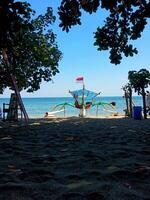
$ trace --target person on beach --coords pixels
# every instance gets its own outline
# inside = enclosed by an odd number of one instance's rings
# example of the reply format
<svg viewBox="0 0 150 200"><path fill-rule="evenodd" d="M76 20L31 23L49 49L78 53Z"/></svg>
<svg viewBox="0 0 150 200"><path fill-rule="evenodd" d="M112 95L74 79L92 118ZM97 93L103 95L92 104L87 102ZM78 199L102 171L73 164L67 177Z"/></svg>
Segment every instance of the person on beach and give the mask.
<svg viewBox="0 0 150 200"><path fill-rule="evenodd" d="M48 116L48 112L46 112L44 116L44 118L47 118Z"/></svg>
<svg viewBox="0 0 150 200"><path fill-rule="evenodd" d="M148 112L150 116L150 92L148 91L147 90L147 94L146 97L147 95L146 102L147 112Z"/></svg>

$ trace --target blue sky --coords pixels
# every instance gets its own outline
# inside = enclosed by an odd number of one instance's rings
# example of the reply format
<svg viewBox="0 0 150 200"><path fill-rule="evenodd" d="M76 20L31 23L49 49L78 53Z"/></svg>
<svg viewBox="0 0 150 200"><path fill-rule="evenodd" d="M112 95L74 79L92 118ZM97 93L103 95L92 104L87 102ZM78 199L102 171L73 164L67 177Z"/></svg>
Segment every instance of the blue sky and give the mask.
<svg viewBox="0 0 150 200"><path fill-rule="evenodd" d="M54 83L41 83L41 89L33 93L26 93L25 91L21 92L22 97L52 97L71 96L67 91L80 88L82 84L77 84L75 80L77 76L83 76L85 81L86 88L93 91L97 92L101 92L102 96L123 96L122 86L126 84L128 80L127 81L128 71L131 70L138 70L142 68L146 68L150 71L150 55L149 50L150 42L149 37L150 31L150 27L147 26L142 35L142 37L134 42L135 46L138 49L139 53L133 57L123 58L121 64L116 66L117 65L110 64L108 52L98 52L95 46L93 45L94 41L94 33L97 27L103 25L103 22L107 13L100 9L97 13L90 15L84 12L82 16L82 25L73 27L69 33L64 32L58 27L59 19L57 13L57 8L60 4L61 0L44 0L40 1L34 0L27 0L31 5L33 9L38 13L36 14L41 14L45 12L48 5L52 7L57 18L55 24L51 27L57 35L57 41L59 48L63 53L63 57L59 64L60 73L56 75L53 79ZM9 97L10 91L6 90L2 97Z"/></svg>

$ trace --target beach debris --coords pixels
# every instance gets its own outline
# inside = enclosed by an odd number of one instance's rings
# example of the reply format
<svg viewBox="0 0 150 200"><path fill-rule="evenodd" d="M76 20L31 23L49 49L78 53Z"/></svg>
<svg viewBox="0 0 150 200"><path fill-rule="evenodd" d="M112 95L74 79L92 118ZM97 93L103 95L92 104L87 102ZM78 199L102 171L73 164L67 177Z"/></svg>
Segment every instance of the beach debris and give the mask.
<svg viewBox="0 0 150 200"><path fill-rule="evenodd" d="M11 136L7 136L0 139L3 140L9 140L13 138Z"/></svg>
<svg viewBox="0 0 150 200"><path fill-rule="evenodd" d="M128 129L128 132L132 132L135 133L137 131L130 129Z"/></svg>
<svg viewBox="0 0 150 200"><path fill-rule="evenodd" d="M81 187L88 186L86 185L90 185L93 183L85 180L83 180L81 181L73 182L67 185L68 188L71 189L75 189Z"/></svg>
<svg viewBox="0 0 150 200"><path fill-rule="evenodd" d="M15 174L19 175L23 173L21 169L17 169L16 166L12 165L8 165L8 168L9 172L13 173L17 173Z"/></svg>
<svg viewBox="0 0 150 200"><path fill-rule="evenodd" d="M112 126L109 128L113 129L117 128L117 126Z"/></svg>
<svg viewBox="0 0 150 200"><path fill-rule="evenodd" d="M62 149L59 151L64 152L68 151L68 149L66 148L67 149Z"/></svg>
<svg viewBox="0 0 150 200"><path fill-rule="evenodd" d="M132 187L130 183L129 182L126 182L122 184L128 188L128 189L132 189Z"/></svg>
<svg viewBox="0 0 150 200"><path fill-rule="evenodd" d="M21 169L11 169L13 170L9 170L17 175L19 175L23 173Z"/></svg>
<svg viewBox="0 0 150 200"><path fill-rule="evenodd" d="M17 124L12 124L11 127L19 127L19 125Z"/></svg>
<svg viewBox="0 0 150 200"><path fill-rule="evenodd" d="M64 140L67 141L78 141L80 138L76 136L65 136Z"/></svg>
<svg viewBox="0 0 150 200"><path fill-rule="evenodd" d="M74 139L74 137L72 136L68 136L63 139L66 141L73 141Z"/></svg>
<svg viewBox="0 0 150 200"><path fill-rule="evenodd" d="M149 171L150 170L150 166L141 166L137 168L133 171L136 172L142 172Z"/></svg>
<svg viewBox="0 0 150 200"><path fill-rule="evenodd" d="M16 169L16 166L14 165L8 165L8 167L11 171L11 169Z"/></svg>
<svg viewBox="0 0 150 200"><path fill-rule="evenodd" d="M120 168L116 166L110 165L112 166L107 167L107 170L109 170L109 172L115 172L119 170L120 170Z"/></svg>

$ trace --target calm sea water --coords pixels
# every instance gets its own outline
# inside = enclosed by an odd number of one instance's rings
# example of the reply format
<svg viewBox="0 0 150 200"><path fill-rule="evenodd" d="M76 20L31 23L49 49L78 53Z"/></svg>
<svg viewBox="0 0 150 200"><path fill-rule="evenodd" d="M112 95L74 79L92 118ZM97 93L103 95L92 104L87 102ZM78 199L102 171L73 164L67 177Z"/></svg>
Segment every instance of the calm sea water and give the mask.
<svg viewBox="0 0 150 200"><path fill-rule="evenodd" d="M53 98L55 97L51 98L23 98L23 101L27 112L30 118L43 117L45 114L45 112L49 112L53 109L55 105L60 104L66 102L71 103L69 102L74 102L72 97L61 97ZM122 97L117 96L111 97L100 97L95 100L107 103L114 102L116 102L116 108L117 109L113 110L110 108L109 107L106 109L101 106L98 107L98 115L101 116L105 116L109 115L113 112L117 112L121 114L124 114L124 111L122 111L126 108L125 103L125 99ZM78 109L68 106L65 107L66 111L66 116L78 116L79 114L79 109ZM142 106L142 100L140 96L136 96L138 97L133 97L133 101L136 106ZM87 115L90 116L96 116L96 106L88 110L87 111ZM9 98L0 98L0 106L2 110L3 103L9 103ZM63 117L64 116L64 112L62 112L60 113L54 114L59 117Z"/></svg>

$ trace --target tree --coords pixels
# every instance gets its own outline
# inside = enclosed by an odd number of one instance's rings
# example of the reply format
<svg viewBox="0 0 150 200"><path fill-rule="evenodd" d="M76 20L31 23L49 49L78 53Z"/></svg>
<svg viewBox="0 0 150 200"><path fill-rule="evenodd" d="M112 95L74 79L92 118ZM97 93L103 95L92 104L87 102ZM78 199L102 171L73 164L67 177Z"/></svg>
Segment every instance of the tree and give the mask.
<svg viewBox="0 0 150 200"><path fill-rule="evenodd" d="M31 29L32 28L30 23L29 20L31 17L32 10L30 8L29 4L20 2L16 2L13 0L3 0L1 1L0 2L0 57L2 66L0 70L1 75L0 80L0 92L2 93L5 86L5 85L9 86L7 84L7 80L11 79L13 88L15 91L16 96L19 102L20 107L22 111L26 122L28 121L28 117L19 92L17 86L17 82L16 84L15 78L12 73L14 70L13 65L15 61L15 59L13 47L14 42L17 37L16 36L18 33L18 39L19 39L23 30Z"/></svg>
<svg viewBox="0 0 150 200"><path fill-rule="evenodd" d="M129 71L128 74L128 79L130 83L132 88L134 88L135 92L138 92L138 95L142 95L143 103L144 118L146 119L147 118L146 105L146 95L145 88L147 88L150 84L150 72L146 69L142 69L138 71Z"/></svg>
<svg viewBox="0 0 150 200"><path fill-rule="evenodd" d="M3 93L3 91L7 86L14 90L26 122L28 121L28 117L19 92L23 89L27 89L28 93L29 92L35 91L40 88L40 84L42 80L50 81L52 76L59 72L58 67L58 63L61 57L61 53L58 49L57 45L55 41L56 36L53 33L51 29L49 29L48 25L54 22L55 18L52 14L52 9L48 8L47 12L44 16L40 15L36 20L32 20L32 16L35 12L30 8L30 4L23 2L16 2L13 0L2 0L0 3L0 75L1 73L0 82L0 92Z"/></svg>
<svg viewBox="0 0 150 200"><path fill-rule="evenodd" d="M15 7L18 13L14 19L8 19L8 23L13 25L12 29L10 29L10 26L5 28L7 35L1 33L2 37L0 41L0 72L1 76L0 81L0 92L2 93L5 88L8 87L11 89L14 89L10 75L13 75L20 91L26 88L28 92L36 91L40 88L40 84L42 80L46 81L50 81L55 74L59 72L58 68L58 64L62 56L62 54L59 50L55 40L56 40L56 36L48 26L55 22L55 18L52 13L52 9L48 7L46 14L38 16L35 20L31 19L31 13L34 13L30 8L29 4L17 2L17 6L21 6L16 8L16 4L11 0L7 0L7 8L9 7L11 15L13 16L13 13L11 13L11 9ZM26 13L26 17L21 15L22 12ZM2 16L0 14L0 20L2 20ZM6 63L6 57L9 58ZM5 7L3 4L3 10ZM16 27L19 26L18 30ZM6 12L4 16L8 13Z"/></svg>
<svg viewBox="0 0 150 200"><path fill-rule="evenodd" d="M133 45L128 43L132 40L135 40L141 37L141 34L147 24L147 20L150 16L150 2L147 0L88 0L62 0L58 12L61 23L60 22L60 27L64 30L68 32L73 25L81 24L81 14L82 9L90 14L97 11L99 7L108 11L110 15L106 18L104 26L102 28L98 27L94 37L95 41L94 45L97 46L98 51L106 50L110 50L110 56L109 58L112 63L116 64L120 64L123 53L127 57L138 53L137 49L133 47Z"/></svg>

